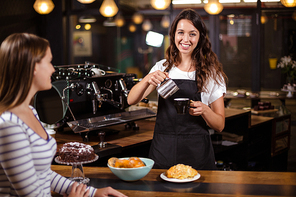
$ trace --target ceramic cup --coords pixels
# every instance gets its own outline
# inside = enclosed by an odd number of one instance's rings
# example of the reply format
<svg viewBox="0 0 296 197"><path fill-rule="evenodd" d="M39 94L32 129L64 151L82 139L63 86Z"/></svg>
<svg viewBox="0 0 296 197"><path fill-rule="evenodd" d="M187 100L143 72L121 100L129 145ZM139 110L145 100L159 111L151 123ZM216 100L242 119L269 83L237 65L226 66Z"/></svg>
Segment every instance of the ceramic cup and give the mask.
<svg viewBox="0 0 296 197"><path fill-rule="evenodd" d="M102 76L106 74L104 70L97 68L93 68L91 69L93 73L93 77L97 77Z"/></svg>
<svg viewBox="0 0 296 197"><path fill-rule="evenodd" d="M175 98L174 101L174 105L177 111L177 114L186 114L189 108L190 104L189 98Z"/></svg>

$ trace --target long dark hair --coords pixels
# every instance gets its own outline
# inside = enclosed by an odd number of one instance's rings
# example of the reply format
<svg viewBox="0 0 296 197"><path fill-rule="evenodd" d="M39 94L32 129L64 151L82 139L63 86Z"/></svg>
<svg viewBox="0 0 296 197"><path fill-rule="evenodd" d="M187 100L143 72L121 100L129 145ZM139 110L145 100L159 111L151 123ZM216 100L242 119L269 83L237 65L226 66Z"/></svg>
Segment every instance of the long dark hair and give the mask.
<svg viewBox="0 0 296 197"><path fill-rule="evenodd" d="M166 51L166 60L163 65L167 67L165 70L169 70L174 66L172 65L178 66L181 62L181 56L177 47L175 44L175 36L177 25L180 20L185 19L191 21L195 28L199 31L200 35L199 41L196 47L192 53L191 57L195 65L191 65L196 68L196 74L197 86L200 92L202 91L206 91L205 86L209 77L212 77L215 81L215 82L219 84L223 83L223 81L227 82L227 75L223 72L222 65L219 61L216 55L211 48L211 43L207 36L207 29L201 17L195 10L191 9L184 9L178 14L172 23L170 29L169 33L170 39L170 45Z"/></svg>
<svg viewBox="0 0 296 197"><path fill-rule="evenodd" d="M35 35L26 33L16 33L7 37L2 43L0 49L0 115L5 111L21 104L25 100L28 95L33 80L35 65L40 62L43 57L44 57L49 46L49 42L45 39L39 37Z"/></svg>

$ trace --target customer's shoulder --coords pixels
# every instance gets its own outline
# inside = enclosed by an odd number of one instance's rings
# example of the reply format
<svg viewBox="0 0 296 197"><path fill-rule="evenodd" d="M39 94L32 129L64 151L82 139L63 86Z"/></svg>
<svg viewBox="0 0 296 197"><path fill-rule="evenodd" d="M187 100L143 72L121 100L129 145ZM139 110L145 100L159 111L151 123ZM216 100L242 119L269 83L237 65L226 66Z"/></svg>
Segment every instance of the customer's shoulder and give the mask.
<svg viewBox="0 0 296 197"><path fill-rule="evenodd" d="M11 112L7 111L3 112L0 116L0 127L4 127L15 126L19 126L23 124L23 122L18 116Z"/></svg>

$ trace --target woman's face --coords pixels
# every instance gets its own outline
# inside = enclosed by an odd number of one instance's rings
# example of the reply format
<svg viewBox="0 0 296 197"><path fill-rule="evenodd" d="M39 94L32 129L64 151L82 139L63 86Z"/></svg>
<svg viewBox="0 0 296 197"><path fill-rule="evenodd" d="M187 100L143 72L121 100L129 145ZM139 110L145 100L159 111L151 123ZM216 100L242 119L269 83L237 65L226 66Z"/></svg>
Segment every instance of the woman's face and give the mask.
<svg viewBox="0 0 296 197"><path fill-rule="evenodd" d="M199 32L194 26L190 20L184 19L182 19L178 22L175 34L175 44L181 54L191 55L193 51L197 45L200 37L200 33Z"/></svg>
<svg viewBox="0 0 296 197"><path fill-rule="evenodd" d="M52 86L51 81L51 77L55 70L51 62L52 60L52 54L49 46L48 48L44 57L43 57L39 63L36 63L34 73L33 84L36 88L37 91L39 91L51 89Z"/></svg>

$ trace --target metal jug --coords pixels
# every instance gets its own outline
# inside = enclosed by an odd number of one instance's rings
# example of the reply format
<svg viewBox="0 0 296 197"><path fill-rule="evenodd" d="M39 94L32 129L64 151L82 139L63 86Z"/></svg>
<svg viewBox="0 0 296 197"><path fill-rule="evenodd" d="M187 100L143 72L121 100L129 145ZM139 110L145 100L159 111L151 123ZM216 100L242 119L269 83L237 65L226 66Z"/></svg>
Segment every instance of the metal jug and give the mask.
<svg viewBox="0 0 296 197"><path fill-rule="evenodd" d="M171 78L168 78L164 80L156 89L158 93L161 97L165 99L169 97L179 90L178 86L176 84Z"/></svg>

